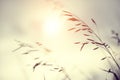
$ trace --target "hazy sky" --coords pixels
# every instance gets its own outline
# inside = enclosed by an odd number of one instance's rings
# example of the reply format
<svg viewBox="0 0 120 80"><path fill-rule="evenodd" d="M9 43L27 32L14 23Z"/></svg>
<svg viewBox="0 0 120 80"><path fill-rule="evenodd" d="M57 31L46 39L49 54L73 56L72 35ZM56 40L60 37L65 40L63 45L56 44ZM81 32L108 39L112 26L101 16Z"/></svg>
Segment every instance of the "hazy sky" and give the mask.
<svg viewBox="0 0 120 80"><path fill-rule="evenodd" d="M1 42L0 49L0 80L38 80L43 77L44 73L46 74L47 78L47 79L52 80L58 79L60 77L64 75L58 75L58 73L54 73L47 70L43 68L43 70L38 68L36 72L32 73L32 67L31 65L37 61L32 60L34 56L35 57L38 56L42 56L41 58L46 61L52 63L56 65L63 66L69 74L72 79L75 80L81 79L82 80L88 80L92 79L103 80L106 76L107 75L98 68L102 67L106 67L104 66L104 62L99 61L103 56L102 52L105 52L100 50L96 52L94 52L90 50L91 45L82 52L80 52L80 45L75 45L74 42L80 40L79 34L76 34L72 32L68 32L68 28L72 26L63 24L71 24L70 22L66 22L65 19L60 16L62 10L66 10L69 11L79 17L94 29L100 33L102 38L106 42L111 44L116 51L120 48L116 46L115 41L111 39L111 30L115 30L116 32L120 33L120 11L119 9L120 5L120 1L118 0L0 0L0 44ZM39 49L40 51L28 56L23 56L20 54L27 50L26 48L21 50L14 53L11 51L17 48L17 44L14 40L16 39L25 42L29 43L35 46L34 50L35 49ZM57 20L58 16L60 19L60 24L58 28L50 26L52 24L45 25L47 21L51 23ZM45 45L42 48L36 47L35 42L39 42ZM97 30L93 23L91 22L91 18L92 18L96 21L97 25ZM44 48L47 48L51 50L51 53L47 54L44 50ZM57 31L52 34L48 31L53 29ZM47 26L49 26L49 29L46 27ZM99 53L100 54L93 54L95 53ZM41 72L39 72L40 69Z"/></svg>

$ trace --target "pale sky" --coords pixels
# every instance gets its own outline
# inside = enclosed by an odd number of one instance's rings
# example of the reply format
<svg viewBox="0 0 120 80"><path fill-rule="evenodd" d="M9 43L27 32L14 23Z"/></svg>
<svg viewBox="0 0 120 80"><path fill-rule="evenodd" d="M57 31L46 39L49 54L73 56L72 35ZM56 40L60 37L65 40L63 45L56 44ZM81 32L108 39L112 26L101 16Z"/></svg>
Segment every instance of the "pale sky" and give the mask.
<svg viewBox="0 0 120 80"><path fill-rule="evenodd" d="M72 13L77 16L84 21L89 25L96 31L98 31L101 37L105 42L110 44L117 53L120 53L119 48L116 44L115 40L111 40L111 30L114 30L120 34L120 11L119 9L120 5L120 1L118 0L0 0L0 44L1 42L0 49L0 80L44 80L43 76L45 75L46 76L46 80L60 80L62 79L64 75L60 73L50 71L51 67L43 68L45 67L38 67L35 72L32 72L32 67L35 62L40 62L38 61L42 60L46 62L54 64L55 68L57 66L64 67L72 80L105 80L106 76L108 77L113 75L107 75L106 73L100 70L100 68L106 68L107 70L108 64L104 61L99 60L105 56L101 53L104 53L104 51L100 49L96 51L92 51L91 48L95 46L89 46L86 48L81 52L80 51L80 45L75 45L74 42L81 40L81 37L79 37L79 33L76 33L67 31L69 28L73 26L73 24L69 22L65 21L67 20L61 16L62 12L60 11L65 10L66 10ZM28 43L34 46L33 50L34 49L41 50L29 55L21 55L26 51L30 49L28 48L24 48L19 50L15 52L12 52L12 50L16 49L18 46L16 42L13 40L19 40L23 42ZM97 25L97 27L91 22L91 18L92 18L96 21ZM34 43L39 42L44 45L40 47L39 47ZM33 60L34 58L35 57L41 57L37 61ZM47 48L51 50L49 54L45 49ZM56 27L53 26L58 26Z"/></svg>

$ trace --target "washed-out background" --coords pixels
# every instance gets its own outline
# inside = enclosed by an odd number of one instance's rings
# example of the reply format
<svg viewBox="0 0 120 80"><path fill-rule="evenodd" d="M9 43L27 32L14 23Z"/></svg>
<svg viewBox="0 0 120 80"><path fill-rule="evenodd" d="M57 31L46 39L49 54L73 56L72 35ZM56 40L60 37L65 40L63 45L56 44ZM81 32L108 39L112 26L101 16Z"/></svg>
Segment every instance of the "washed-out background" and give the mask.
<svg viewBox="0 0 120 80"><path fill-rule="evenodd" d="M61 11L65 10L70 12L77 16L88 24L93 29L97 32L99 32L100 36L106 43L110 44L113 49L119 54L120 54L119 48L120 48L117 44L116 40L112 39L111 36L111 30L114 30L120 34L120 1L118 0L0 0L0 80L44 80L44 75L46 80L61 80L65 76L60 73L52 71L50 71L51 67L38 67L33 73L33 65L41 60L45 61L46 62L54 64L55 67L60 66L64 67L66 71L69 75L71 79L72 80L104 80L107 78L106 77L110 80L113 75L107 73L101 70L101 68L105 69L109 69L109 64L105 61L103 61L99 60L105 56L101 53L105 52L101 50L94 51L90 50L89 47L84 48L84 51L80 52L80 45L75 45L74 42L80 40L79 34L66 31L68 30L70 25L66 26L66 23L64 17L61 21L62 25L61 24L57 30L53 33L48 30L46 32L46 29L44 25L46 24L45 22L48 17L52 15L52 16L61 15ZM18 44L17 40L27 44L33 45L35 50L40 50L27 55L23 55L23 53L30 49L28 48L22 48L14 52L13 50L19 47ZM92 18L96 21L97 25L97 27L91 22L91 18ZM35 42L40 42L42 45L42 47L37 46ZM50 26L49 29L54 29L54 27ZM33 59L36 58L39 57L39 59L35 60ZM50 21L52 21L53 20L51 16ZM72 24L70 23L68 22L68 24Z"/></svg>

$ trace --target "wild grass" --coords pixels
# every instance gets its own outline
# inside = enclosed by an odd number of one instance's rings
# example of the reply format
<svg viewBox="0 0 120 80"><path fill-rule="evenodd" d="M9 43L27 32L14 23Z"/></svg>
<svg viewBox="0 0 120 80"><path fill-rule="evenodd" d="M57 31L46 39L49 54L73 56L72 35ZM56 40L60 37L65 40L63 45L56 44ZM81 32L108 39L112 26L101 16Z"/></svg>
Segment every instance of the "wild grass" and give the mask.
<svg viewBox="0 0 120 80"><path fill-rule="evenodd" d="M96 46L91 50L95 51L100 48L101 48L105 51L108 52L104 54L110 55L108 56L110 57L106 56L100 60L104 60L107 59L110 64L111 68L106 70L106 69L101 68L101 70L111 74L113 74L114 78L113 80L120 80L120 65L117 61L117 60L114 55L114 53L110 45L106 43L102 40L98 34L100 33L97 33L86 23L78 17L71 13L72 12L66 11L62 11L62 16L66 17L68 21L74 24L74 27L68 28L68 31L72 31L76 33L77 35L77 33L81 33L80 36L84 36L85 40L83 41L78 41L73 43L82 46L80 47L80 51L81 51L86 48L85 47L85 45L87 49L87 45L91 45ZM60 66L55 65L57 64L52 64L48 62L44 62L46 61L40 59L39 57L35 57L34 60L39 60L39 61L35 63L32 67L33 70L31 71L35 72L35 71L38 66L45 67L43 66L48 67L50 67L49 71L56 71L60 73L64 74L64 79L62 80L71 80L70 76L69 75L66 71L64 67ZM39 51L39 50L34 48L34 46L27 43L22 42L17 40L15 40L18 44L18 48L14 49L13 52L15 52L21 49L22 48L28 47L31 49L25 52L21 54L23 55L28 55L32 53L33 52ZM120 45L120 41L119 34L112 30L112 38L116 40L118 45ZM42 48L48 53L52 52L53 51L47 48L42 44L39 42L34 43L38 46L40 46ZM111 64L109 59L113 59L111 60L113 61L115 65L114 67L117 68L117 71L112 68L113 67L112 64ZM96 21L92 18L91 17L92 24L93 22L96 27L97 25ZM46 80L46 76L44 74L44 80ZM92 38L93 36L97 39Z"/></svg>
<svg viewBox="0 0 120 80"><path fill-rule="evenodd" d="M64 67L60 66L58 65L60 64L49 63L51 62L46 62L46 60L40 59L40 56L36 57L35 56L33 60L37 60L37 62L35 62L32 66L32 71L35 72L37 67L47 67L48 69L48 71L59 72L57 73L62 73L64 76L63 80L71 80L71 79L69 75L66 71ZM36 46L30 45L32 44L27 43L17 40L14 41L17 42L18 46L16 49L12 50L13 53L14 51L14 53L18 51L21 51L22 48L29 48L29 50L26 50L28 51L22 53L21 55L27 55L25 56L32 54L34 52L41 51L39 49L35 49ZM37 42L34 44L43 49L44 49L45 52L50 53L51 51L51 50L47 48L42 44L39 42ZM46 77L44 73L43 78L45 80L46 80Z"/></svg>
<svg viewBox="0 0 120 80"><path fill-rule="evenodd" d="M117 60L114 55L114 53L110 45L106 43L102 40L98 34L100 33L97 33L86 23L78 17L71 13L72 12L67 11L63 11L63 15L67 17L67 21L69 21L74 24L74 27L68 29L68 31L70 31L82 33L80 36L81 36L83 35L85 39L86 37L85 41L80 42L82 41L75 42L75 44L80 44L81 46L80 50L81 52L84 48L84 46L86 46L90 44L95 45L96 47L92 49L95 50L96 50L100 48L103 48L107 53L110 57L105 56L105 57L101 59L103 60L107 59L111 66L112 68L112 66L109 59L111 58L113 62L114 62L116 66L114 67L116 67L118 71L113 70L113 68L107 70L103 69L102 70L109 73L113 74L115 78L115 80L120 80L120 72L119 74L120 70L120 65L117 61ZM117 40L117 43L119 46L120 42L119 34L112 30L112 36L113 34L112 38ZM91 17L92 24L93 22L96 27L97 25L96 21L92 18ZM90 37L91 36L95 36L93 37L97 38L97 40Z"/></svg>

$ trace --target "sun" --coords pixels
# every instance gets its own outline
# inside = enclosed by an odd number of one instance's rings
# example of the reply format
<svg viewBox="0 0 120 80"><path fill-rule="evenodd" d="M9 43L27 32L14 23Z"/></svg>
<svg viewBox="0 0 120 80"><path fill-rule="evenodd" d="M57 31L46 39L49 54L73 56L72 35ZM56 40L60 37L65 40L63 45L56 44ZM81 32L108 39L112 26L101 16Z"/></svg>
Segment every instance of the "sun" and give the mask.
<svg viewBox="0 0 120 80"><path fill-rule="evenodd" d="M53 13L54 14L49 15L45 20L43 25L45 34L52 36L57 34L57 32L58 34L61 28L61 23L62 25L60 18L61 17L57 14Z"/></svg>

